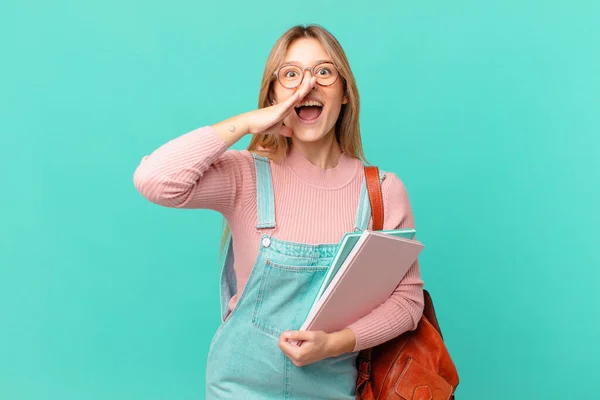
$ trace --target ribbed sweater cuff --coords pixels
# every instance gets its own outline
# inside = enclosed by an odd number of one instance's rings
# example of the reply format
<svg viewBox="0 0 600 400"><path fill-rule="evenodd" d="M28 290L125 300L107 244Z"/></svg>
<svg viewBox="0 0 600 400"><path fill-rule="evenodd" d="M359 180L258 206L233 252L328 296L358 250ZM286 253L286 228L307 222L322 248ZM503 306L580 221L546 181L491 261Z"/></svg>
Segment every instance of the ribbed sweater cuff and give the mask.
<svg viewBox="0 0 600 400"><path fill-rule="evenodd" d="M395 316L394 320L390 322L386 317L384 319L369 315L347 327L354 332L356 341L353 351L357 351L376 346L394 338L400 334L409 330L413 324L412 318L408 312L405 312L400 315ZM393 321L394 326L390 325Z"/></svg>

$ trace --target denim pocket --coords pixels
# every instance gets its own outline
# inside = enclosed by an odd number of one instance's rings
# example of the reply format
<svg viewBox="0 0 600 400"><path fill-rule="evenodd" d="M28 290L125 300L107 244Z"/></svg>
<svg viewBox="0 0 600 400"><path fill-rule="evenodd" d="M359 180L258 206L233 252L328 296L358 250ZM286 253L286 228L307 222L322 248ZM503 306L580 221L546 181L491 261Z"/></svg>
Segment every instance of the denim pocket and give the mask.
<svg viewBox="0 0 600 400"><path fill-rule="evenodd" d="M308 314L329 266L299 266L278 264L267 260L261 279L252 319L254 326L273 336L278 337L286 330L296 330L300 328Z"/></svg>

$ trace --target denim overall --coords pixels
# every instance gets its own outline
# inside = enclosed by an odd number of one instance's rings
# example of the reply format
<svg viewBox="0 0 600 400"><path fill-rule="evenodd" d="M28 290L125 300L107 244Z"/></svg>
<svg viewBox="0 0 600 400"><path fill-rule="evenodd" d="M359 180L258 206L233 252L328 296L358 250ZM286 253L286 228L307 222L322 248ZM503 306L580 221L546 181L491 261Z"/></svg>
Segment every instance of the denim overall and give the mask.
<svg viewBox="0 0 600 400"><path fill-rule="evenodd" d="M327 244L313 245L279 240L269 235L276 225L272 182L269 159L253 154L256 169L257 217L257 229L263 232L257 259L235 308L228 314L228 303L236 290L236 281L233 265L232 241L229 237L221 278L221 309L222 323L211 342L207 362L206 383L206 398L210 400L299 399L327 399L354 400L357 374L355 363L358 352L347 353L337 357L329 358L301 367L296 367L277 345L282 331L299 329L308 313L339 244ZM370 207L366 186L363 182L354 230L365 230L370 220Z"/></svg>

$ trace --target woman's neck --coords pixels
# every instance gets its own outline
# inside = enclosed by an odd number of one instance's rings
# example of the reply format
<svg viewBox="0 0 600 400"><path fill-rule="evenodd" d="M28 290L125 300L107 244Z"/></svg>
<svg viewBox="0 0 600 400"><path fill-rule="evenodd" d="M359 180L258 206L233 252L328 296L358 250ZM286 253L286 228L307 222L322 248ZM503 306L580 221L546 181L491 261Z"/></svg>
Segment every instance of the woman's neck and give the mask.
<svg viewBox="0 0 600 400"><path fill-rule="evenodd" d="M331 169L337 166L342 154L342 151L335 136L335 127L332 131L320 140L315 142L302 142L295 139L292 135L292 144L310 163L319 168L324 169Z"/></svg>

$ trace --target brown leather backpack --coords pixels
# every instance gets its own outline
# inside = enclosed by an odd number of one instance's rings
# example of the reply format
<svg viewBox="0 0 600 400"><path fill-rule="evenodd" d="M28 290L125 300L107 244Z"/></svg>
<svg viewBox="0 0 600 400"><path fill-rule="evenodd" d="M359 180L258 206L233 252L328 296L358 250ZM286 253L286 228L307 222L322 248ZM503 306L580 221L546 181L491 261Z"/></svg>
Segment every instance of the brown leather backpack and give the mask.
<svg viewBox="0 0 600 400"><path fill-rule="evenodd" d="M357 361L358 374L356 398L362 400L444 400L454 399L454 393L459 381L456 368L444 343L430 295L424 289L424 311L416 329L405 333L382 344L360 352ZM373 219L373 230L383 230L383 203L378 168L373 166L365 166L365 172Z"/></svg>

